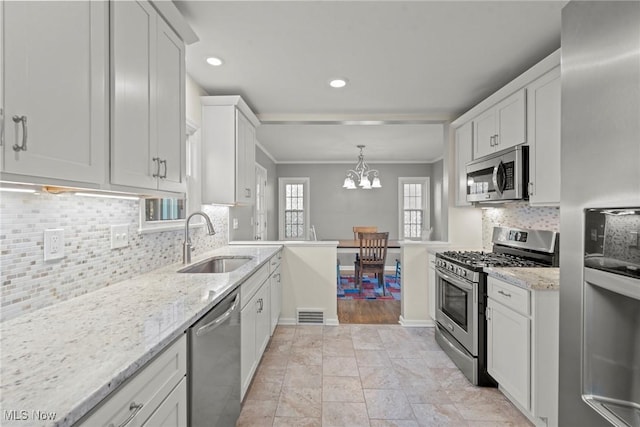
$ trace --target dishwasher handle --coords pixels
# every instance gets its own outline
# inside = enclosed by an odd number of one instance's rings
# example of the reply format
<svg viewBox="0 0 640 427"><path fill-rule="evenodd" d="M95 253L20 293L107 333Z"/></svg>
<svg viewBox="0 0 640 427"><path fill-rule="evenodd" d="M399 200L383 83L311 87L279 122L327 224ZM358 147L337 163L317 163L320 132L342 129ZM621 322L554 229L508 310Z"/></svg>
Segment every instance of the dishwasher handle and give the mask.
<svg viewBox="0 0 640 427"><path fill-rule="evenodd" d="M201 327L196 330L196 336L202 336L214 330L230 317L232 314L238 307L240 299L240 292L236 296L232 306L227 311L217 318Z"/></svg>

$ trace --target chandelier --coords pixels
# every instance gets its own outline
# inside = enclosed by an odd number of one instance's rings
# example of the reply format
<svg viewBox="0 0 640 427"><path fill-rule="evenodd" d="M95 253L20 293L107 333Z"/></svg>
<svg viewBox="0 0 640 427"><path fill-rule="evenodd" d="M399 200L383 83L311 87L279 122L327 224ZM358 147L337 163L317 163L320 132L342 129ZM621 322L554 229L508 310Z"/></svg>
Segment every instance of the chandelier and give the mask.
<svg viewBox="0 0 640 427"><path fill-rule="evenodd" d="M350 189L356 189L358 186L364 189L382 188L378 170L371 169L364 159L363 149L366 145L356 145L360 150L356 167L352 170L348 170L344 181L343 188Z"/></svg>

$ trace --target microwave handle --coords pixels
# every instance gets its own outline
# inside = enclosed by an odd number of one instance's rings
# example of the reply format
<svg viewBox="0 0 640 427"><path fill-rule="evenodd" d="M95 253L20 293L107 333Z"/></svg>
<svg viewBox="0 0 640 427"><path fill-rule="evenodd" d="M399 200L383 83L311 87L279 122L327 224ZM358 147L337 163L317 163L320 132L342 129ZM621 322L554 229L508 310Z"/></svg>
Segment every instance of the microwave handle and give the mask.
<svg viewBox="0 0 640 427"><path fill-rule="evenodd" d="M499 185L498 180L498 175L499 173L503 175L505 174L504 170L504 166L503 162L500 162L499 164L494 167L492 179L495 188L497 193L501 195L504 191L506 186L506 179L502 179L502 185Z"/></svg>

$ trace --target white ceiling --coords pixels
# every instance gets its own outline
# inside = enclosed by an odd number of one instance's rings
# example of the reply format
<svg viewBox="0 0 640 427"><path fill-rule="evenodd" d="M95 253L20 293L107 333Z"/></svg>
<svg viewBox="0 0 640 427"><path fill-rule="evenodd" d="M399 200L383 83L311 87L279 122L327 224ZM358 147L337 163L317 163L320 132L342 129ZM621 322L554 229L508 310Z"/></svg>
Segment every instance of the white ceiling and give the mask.
<svg viewBox="0 0 640 427"><path fill-rule="evenodd" d="M567 1L300 1L174 1L201 40L187 47L187 73L211 95L241 95L264 123L258 130L258 139L277 161L352 161L357 155L356 144L366 144L366 160L411 161L431 161L442 156L442 121L455 118L559 47L561 10ZM359 121L367 118L395 123L378 126L321 124L308 126L309 121ZM333 90L326 83L334 77L348 78L347 88ZM223 66L214 68L204 62L207 56L219 56L225 61Z"/></svg>

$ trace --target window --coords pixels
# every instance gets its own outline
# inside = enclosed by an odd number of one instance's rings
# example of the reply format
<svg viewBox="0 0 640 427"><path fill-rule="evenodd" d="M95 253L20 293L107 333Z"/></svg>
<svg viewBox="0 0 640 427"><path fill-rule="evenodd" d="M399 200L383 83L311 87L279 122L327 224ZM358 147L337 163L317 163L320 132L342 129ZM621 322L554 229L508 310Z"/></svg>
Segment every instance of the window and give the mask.
<svg viewBox="0 0 640 427"><path fill-rule="evenodd" d="M424 232L430 228L430 214L428 208L429 186L429 177L421 177L419 178L399 178L399 235L401 239L411 239L416 240L422 238Z"/></svg>
<svg viewBox="0 0 640 427"><path fill-rule="evenodd" d="M309 229L309 178L279 178L279 190L280 198L279 209L280 213L279 230L279 236L281 240L307 240Z"/></svg>

